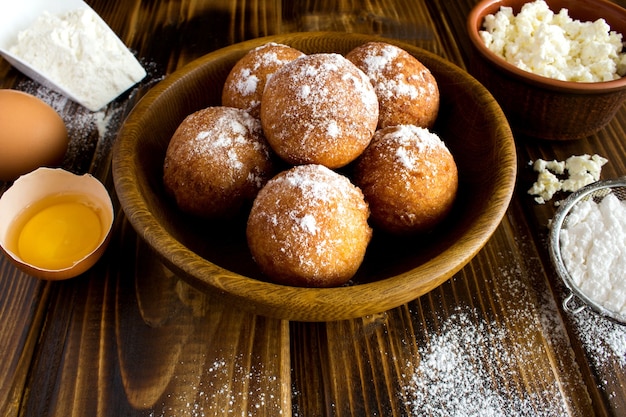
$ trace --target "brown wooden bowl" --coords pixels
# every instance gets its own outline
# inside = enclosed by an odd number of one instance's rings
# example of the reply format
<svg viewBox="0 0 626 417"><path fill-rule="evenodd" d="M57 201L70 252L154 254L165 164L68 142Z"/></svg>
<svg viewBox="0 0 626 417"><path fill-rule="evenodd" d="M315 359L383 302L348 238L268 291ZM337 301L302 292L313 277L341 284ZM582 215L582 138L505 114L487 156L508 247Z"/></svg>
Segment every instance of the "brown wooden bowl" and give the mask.
<svg viewBox="0 0 626 417"><path fill-rule="evenodd" d="M516 15L528 0L483 0L476 5L469 14L467 22L467 31L476 53L470 61L469 71L492 93L502 107L515 131L538 138L553 140L568 140L584 138L599 131L609 123L626 99L626 77L613 81L589 83L564 81L552 79L531 73L518 68L492 52L485 46L479 35L485 15L497 13L501 6L511 7ZM606 0L545 0L553 12L557 13L564 8L568 10L570 17L583 21L594 21L603 17L612 29L626 37L626 10Z"/></svg>
<svg viewBox="0 0 626 417"><path fill-rule="evenodd" d="M329 321L360 317L394 308L427 293L454 275L483 247L500 222L510 202L516 178L516 153L512 134L503 112L488 91L465 71L433 54L413 46L386 39L408 51L428 67L437 79L441 94L441 108L435 130L447 144L456 159L460 180L458 197L452 212L443 224L429 235L409 238L395 238L375 231L363 264L349 286L334 288L301 288L277 285L266 281L256 267L247 248L245 234L245 219L236 219L231 222L214 222L200 221L182 214L165 193L162 181L164 155L171 136L185 116L204 107L220 104L222 85L232 66L249 50L270 41L290 45L306 53L327 52L346 53L356 46L378 38L363 35L332 33L302 33L267 37L229 46L200 58L172 74L149 91L127 118L119 134L113 153L113 174L117 194L128 219L139 234L170 269L182 278L220 297L235 308L242 308L257 314L296 321Z"/></svg>

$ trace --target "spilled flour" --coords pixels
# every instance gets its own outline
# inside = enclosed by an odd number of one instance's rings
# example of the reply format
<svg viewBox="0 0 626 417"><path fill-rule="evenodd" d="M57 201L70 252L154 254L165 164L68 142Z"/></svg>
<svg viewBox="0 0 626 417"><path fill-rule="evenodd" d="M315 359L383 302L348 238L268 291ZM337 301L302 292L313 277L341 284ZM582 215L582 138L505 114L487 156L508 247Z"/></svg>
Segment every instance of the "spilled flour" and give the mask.
<svg viewBox="0 0 626 417"><path fill-rule="evenodd" d="M520 358L511 357L518 354L510 349L510 335L504 327L499 328L493 323L478 320L471 312L457 311L444 322L439 334L435 335L427 345L421 346L419 350L421 361L419 366L411 377L406 388L406 403L410 408L413 416L469 417L522 416L549 417L567 414L566 404L556 398L552 404L541 404L541 398L536 398L525 392L516 390L506 381L521 378L517 373L517 362ZM545 388L557 392L559 388L555 386Z"/></svg>
<svg viewBox="0 0 626 417"><path fill-rule="evenodd" d="M85 161L85 155L94 155L93 160L98 160L109 150L122 122L121 117L124 111L124 107L115 103L100 111L92 112L81 106L77 105L68 98L45 87L40 84L30 80L25 80L16 85L15 89L23 91L37 97L52 107L64 121L68 130L69 146L63 164L63 168L73 171L88 171L90 161Z"/></svg>
<svg viewBox="0 0 626 417"><path fill-rule="evenodd" d="M68 133L69 142L68 149L61 167L69 171L80 174L87 172L96 173L100 169L109 169L101 164L110 164L109 158L111 149L124 120L131 108L135 96L140 88L147 88L163 79L163 75L154 63L143 63L144 68L148 71L148 76L143 81L128 92L126 98L111 102L108 106L98 111L93 112L71 100L67 97L48 88L30 79L25 78L19 81L13 88L33 95L52 107L65 122Z"/></svg>
<svg viewBox="0 0 626 417"><path fill-rule="evenodd" d="M614 323L586 309L572 317L576 326L575 330L578 337L585 348L594 367L598 369L603 368L615 367L621 369L626 369L626 326ZM616 393L607 393L612 396Z"/></svg>
<svg viewBox="0 0 626 417"><path fill-rule="evenodd" d="M183 382L191 389L165 395L164 401L147 411L146 417L182 417L223 416L254 417L258 415L282 415L282 402L278 389L274 392L266 392L259 387L268 385L277 386L279 379L275 374L267 370L260 359L253 360L248 365L245 355L239 354L233 357L216 357L204 363L194 363L198 370L197 374L193 375ZM185 366L190 366L181 361L178 365Z"/></svg>
<svg viewBox="0 0 626 417"><path fill-rule="evenodd" d="M563 394L569 391L565 385L569 381L547 378L540 386L541 392L527 393L518 381L537 379L542 365L535 365L533 357L539 349L544 349L543 342L560 353L571 343L559 315L559 309L548 290L534 287L540 299L534 302L528 299L529 286L535 286L518 267L513 266L509 269L503 267L493 279L494 286L489 283L497 298L501 292L509 294L507 305L502 306L512 313L507 315L509 324L483 317L484 313L470 306L458 304L447 318L443 319L436 331L426 330L428 334L419 347L420 362L406 363L406 385L399 395L412 416L451 417L538 417L569 416L573 410ZM586 310L577 315L563 317L572 323L575 334L570 335L583 345L594 374L606 376L626 368L626 328ZM608 398L622 395L622 388L608 383L607 378L599 377L598 386ZM567 367L574 359L557 357L553 366ZM544 342L533 340L537 331L547 338Z"/></svg>

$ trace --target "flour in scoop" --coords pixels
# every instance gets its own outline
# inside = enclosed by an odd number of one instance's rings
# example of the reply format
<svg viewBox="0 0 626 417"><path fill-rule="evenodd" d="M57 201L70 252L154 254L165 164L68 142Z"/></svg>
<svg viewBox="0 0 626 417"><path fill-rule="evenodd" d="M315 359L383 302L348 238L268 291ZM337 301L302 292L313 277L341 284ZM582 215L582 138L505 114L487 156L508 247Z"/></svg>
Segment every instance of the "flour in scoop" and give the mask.
<svg viewBox="0 0 626 417"><path fill-rule="evenodd" d="M92 111L97 111L145 77L146 71L116 35L98 15L91 8L82 8L60 15L56 15L46 12L36 20L32 26L18 34L17 44L10 48L10 52L42 74L49 80L67 91L77 101Z"/></svg>
<svg viewBox="0 0 626 417"><path fill-rule="evenodd" d="M562 229L560 239L562 257L565 265L576 286L591 299L612 311L626 316L626 280L624 280L624 271L626 271L626 203L621 201L613 194L609 194L598 203L590 199L578 203L572 210L568 216L566 227Z"/></svg>

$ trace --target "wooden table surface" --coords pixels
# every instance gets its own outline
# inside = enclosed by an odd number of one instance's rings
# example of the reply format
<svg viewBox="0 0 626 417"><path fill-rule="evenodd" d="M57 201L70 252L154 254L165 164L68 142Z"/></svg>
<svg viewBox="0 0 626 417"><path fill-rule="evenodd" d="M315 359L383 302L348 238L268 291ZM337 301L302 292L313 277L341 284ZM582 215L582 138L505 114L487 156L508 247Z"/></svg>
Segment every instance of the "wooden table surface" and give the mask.
<svg viewBox="0 0 626 417"><path fill-rule="evenodd" d="M563 160L571 155L598 154L608 159L601 177L608 178L626 174L626 109L624 105L608 127L587 139L558 143L533 140L517 135L519 166L517 188L505 218L483 250L453 278L427 295L390 311L354 320L325 323L286 322L235 311L184 283L157 262L118 209L112 243L101 262L81 277L61 282L43 282L17 271L4 257L0 261L0 415L7 416L490 416L557 416L626 415L626 327L614 324L586 310L574 316L560 307L567 292L556 276L547 256L547 225L555 210L553 202L539 206L526 192L537 177L528 163L538 158ZM92 113L24 77L5 62L0 60L0 86L28 91L50 103L65 119L72 140L63 166L73 171L94 173L114 192L110 170L110 150L124 117L151 86L185 63L223 46L252 38L281 33L324 30L369 33L402 40L433 52L465 68L471 48L464 31L465 18L476 0L336 0L279 1L269 0L87 0L140 59L150 75L141 84L102 111ZM0 183L0 194L11 184Z"/></svg>

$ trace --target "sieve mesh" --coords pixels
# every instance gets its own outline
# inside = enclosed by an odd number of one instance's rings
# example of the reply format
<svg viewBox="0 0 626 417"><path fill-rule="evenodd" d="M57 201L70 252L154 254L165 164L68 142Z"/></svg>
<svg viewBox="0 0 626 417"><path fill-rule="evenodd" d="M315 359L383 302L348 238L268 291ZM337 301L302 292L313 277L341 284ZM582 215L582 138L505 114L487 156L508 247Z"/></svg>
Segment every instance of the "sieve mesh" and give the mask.
<svg viewBox="0 0 626 417"><path fill-rule="evenodd" d="M576 314L588 306L598 313L619 323L626 324L626 317L608 309L590 298L577 287L566 268L561 255L560 246L560 236L562 228L567 228L568 218L574 207L581 202L592 200L596 203L600 203L607 195L612 194L622 201L626 201L626 176L618 179L599 181L584 187L572 194L562 202L550 224L549 247L550 256L557 273L572 293L563 301L563 309ZM575 297L583 302L583 306L572 307Z"/></svg>

